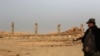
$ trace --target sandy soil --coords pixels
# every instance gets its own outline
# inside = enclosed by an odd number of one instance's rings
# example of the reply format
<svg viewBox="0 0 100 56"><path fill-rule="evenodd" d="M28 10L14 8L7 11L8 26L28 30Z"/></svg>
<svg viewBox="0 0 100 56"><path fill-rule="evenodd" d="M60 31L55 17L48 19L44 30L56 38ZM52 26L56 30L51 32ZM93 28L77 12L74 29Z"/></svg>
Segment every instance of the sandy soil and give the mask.
<svg viewBox="0 0 100 56"><path fill-rule="evenodd" d="M16 39L18 40L14 39L0 39L0 56L83 56L83 54L81 50L82 49L82 45L80 44L79 44L72 46L40 46L32 45L35 43L30 42L26 43L28 42L23 42L23 41Z"/></svg>

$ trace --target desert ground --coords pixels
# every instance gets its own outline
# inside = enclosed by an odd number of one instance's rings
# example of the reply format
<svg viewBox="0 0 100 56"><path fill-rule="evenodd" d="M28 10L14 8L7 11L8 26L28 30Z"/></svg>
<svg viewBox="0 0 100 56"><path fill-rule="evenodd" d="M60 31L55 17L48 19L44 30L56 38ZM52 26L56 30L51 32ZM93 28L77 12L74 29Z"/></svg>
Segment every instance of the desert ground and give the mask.
<svg viewBox="0 0 100 56"><path fill-rule="evenodd" d="M37 43L38 42L26 41L26 39L21 40L21 39L7 38L1 38L0 41L0 56L83 56L82 48L82 44L81 43L69 46L64 45L58 46L51 46L39 45L40 43L39 42ZM48 42L44 42L44 44L46 43ZM31 40L33 39L28 39Z"/></svg>

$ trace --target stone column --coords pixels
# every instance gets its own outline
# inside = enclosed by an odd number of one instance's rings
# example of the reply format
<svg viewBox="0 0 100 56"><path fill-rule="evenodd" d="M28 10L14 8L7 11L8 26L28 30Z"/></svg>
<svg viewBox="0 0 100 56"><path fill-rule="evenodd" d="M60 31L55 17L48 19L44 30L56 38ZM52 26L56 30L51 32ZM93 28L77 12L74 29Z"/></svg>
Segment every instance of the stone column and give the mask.
<svg viewBox="0 0 100 56"><path fill-rule="evenodd" d="M59 23L58 25L58 35L60 35L61 29L61 25Z"/></svg>
<svg viewBox="0 0 100 56"><path fill-rule="evenodd" d="M14 22L12 22L11 25L11 35L14 36Z"/></svg>
<svg viewBox="0 0 100 56"><path fill-rule="evenodd" d="M37 37L38 33L38 23L35 23L35 34Z"/></svg>
<svg viewBox="0 0 100 56"><path fill-rule="evenodd" d="M82 35L83 37L84 34L84 25L82 23L80 27Z"/></svg>

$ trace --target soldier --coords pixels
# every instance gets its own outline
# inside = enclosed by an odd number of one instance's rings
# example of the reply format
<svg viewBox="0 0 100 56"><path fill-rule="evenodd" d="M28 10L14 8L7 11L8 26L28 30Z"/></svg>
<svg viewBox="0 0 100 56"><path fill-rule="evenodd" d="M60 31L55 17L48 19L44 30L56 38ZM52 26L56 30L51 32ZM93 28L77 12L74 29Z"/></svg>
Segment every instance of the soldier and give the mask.
<svg viewBox="0 0 100 56"><path fill-rule="evenodd" d="M90 18L87 23L89 28L87 30L85 33L85 34L82 38L83 47L84 55L85 56L92 56L96 53L98 52L99 54L100 50L100 29L96 26L95 19L94 18Z"/></svg>

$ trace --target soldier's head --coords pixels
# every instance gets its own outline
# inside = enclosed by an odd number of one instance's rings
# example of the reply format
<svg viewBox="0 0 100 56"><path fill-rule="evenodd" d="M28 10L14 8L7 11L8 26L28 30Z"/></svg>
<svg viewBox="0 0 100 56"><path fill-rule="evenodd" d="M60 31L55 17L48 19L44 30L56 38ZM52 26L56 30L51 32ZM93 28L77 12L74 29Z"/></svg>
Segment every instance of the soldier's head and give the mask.
<svg viewBox="0 0 100 56"><path fill-rule="evenodd" d="M95 22L95 18L90 18L87 23L89 28L94 27L96 23Z"/></svg>

